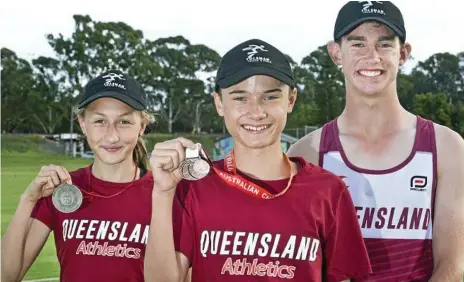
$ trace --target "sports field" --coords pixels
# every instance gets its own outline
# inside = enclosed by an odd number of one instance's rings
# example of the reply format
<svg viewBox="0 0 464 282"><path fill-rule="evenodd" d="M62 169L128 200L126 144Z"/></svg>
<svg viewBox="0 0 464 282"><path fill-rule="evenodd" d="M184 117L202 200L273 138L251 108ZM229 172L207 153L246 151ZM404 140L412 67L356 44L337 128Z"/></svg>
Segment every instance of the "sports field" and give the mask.
<svg viewBox="0 0 464 282"><path fill-rule="evenodd" d="M15 154L2 154L1 175L1 206L2 236L16 208L19 197L31 181L37 174L41 166L50 163L63 166L69 170L73 170L81 166L88 164L90 160L78 159L69 159L62 157L54 156L50 157L43 154L29 153L19 153ZM56 255L54 248L53 235L51 235L43 250L27 274L25 280L44 278L58 277L59 273Z"/></svg>

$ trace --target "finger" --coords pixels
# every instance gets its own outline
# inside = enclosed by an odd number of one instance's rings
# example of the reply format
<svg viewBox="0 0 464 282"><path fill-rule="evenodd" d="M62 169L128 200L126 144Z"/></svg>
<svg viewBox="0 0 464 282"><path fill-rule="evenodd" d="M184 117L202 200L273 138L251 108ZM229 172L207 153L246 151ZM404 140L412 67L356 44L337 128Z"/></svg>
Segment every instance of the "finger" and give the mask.
<svg viewBox="0 0 464 282"><path fill-rule="evenodd" d="M48 176L50 172L51 171L55 170L56 166L52 164L46 166L42 166L40 170L38 175L43 176Z"/></svg>
<svg viewBox="0 0 464 282"><path fill-rule="evenodd" d="M171 171L175 176L178 180L179 179L183 178L181 172L181 170L180 169L176 169Z"/></svg>
<svg viewBox="0 0 464 282"><path fill-rule="evenodd" d="M68 183L71 184L72 184L72 178L69 172L64 168L63 169L65 172L68 178Z"/></svg>
<svg viewBox="0 0 464 282"><path fill-rule="evenodd" d="M184 160L185 156L185 148L181 142L176 140L171 140L169 141L160 143L155 145L154 149L152 153L152 154L156 154L157 152L164 151L169 151L173 150L177 151L177 155L180 162Z"/></svg>
<svg viewBox="0 0 464 282"><path fill-rule="evenodd" d="M153 168L160 168L164 170L171 170L174 166L172 160L173 159L169 156L163 156L157 155L155 154L152 158L152 164Z"/></svg>
<svg viewBox="0 0 464 282"><path fill-rule="evenodd" d="M51 177L49 175L49 178L46 185L48 186L44 187L42 187L48 189L52 189L56 186L53 181Z"/></svg>
<svg viewBox="0 0 464 282"><path fill-rule="evenodd" d="M164 149L181 148L182 151L185 151L185 148L195 149L198 146L190 140L182 137L180 137L175 139L159 143L155 145L154 149Z"/></svg>
<svg viewBox="0 0 464 282"><path fill-rule="evenodd" d="M48 166L42 166L40 170L39 169L39 174L46 172L50 170L50 167Z"/></svg>
<svg viewBox="0 0 464 282"><path fill-rule="evenodd" d="M62 182L57 172L58 171L52 170L50 171L49 172L49 176L51 179L55 187L56 186L57 186L61 184Z"/></svg>
<svg viewBox="0 0 464 282"><path fill-rule="evenodd" d="M185 148L187 148L192 149L192 150L197 148L197 145L192 141L183 137L179 137L176 139L174 139L180 142L183 146Z"/></svg>
<svg viewBox="0 0 464 282"><path fill-rule="evenodd" d="M69 174L66 169L60 166L57 166L56 169L56 171L61 181L61 183L66 183L64 182L71 184L71 178Z"/></svg>
<svg viewBox="0 0 464 282"><path fill-rule="evenodd" d="M173 167L171 168L176 168L180 165L181 161L179 155L181 153L174 149L170 149L168 150L158 150L154 152L154 156L162 157L166 157L166 156L171 158L171 160Z"/></svg>
<svg viewBox="0 0 464 282"><path fill-rule="evenodd" d="M47 176L37 176L34 180L34 184L39 187L43 187L44 185L46 186L49 180L49 177Z"/></svg>

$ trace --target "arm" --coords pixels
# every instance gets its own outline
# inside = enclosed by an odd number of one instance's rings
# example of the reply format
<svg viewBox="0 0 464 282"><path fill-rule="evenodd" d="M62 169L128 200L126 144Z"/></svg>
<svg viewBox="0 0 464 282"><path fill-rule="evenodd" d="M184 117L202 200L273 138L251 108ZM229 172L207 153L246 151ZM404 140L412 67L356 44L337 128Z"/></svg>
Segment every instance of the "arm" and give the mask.
<svg viewBox="0 0 464 282"><path fill-rule="evenodd" d="M191 219L185 207L186 190L182 189L182 177L178 168L185 158L185 148L195 149L196 145L190 140L181 137L176 139L163 142L155 145L150 157L150 165L152 169L154 181L152 196L152 211L149 235L145 255L144 266L144 276L146 281L181 282L185 280L192 256L192 248L193 242L191 231ZM176 249L183 252L176 252Z"/></svg>
<svg viewBox="0 0 464 282"><path fill-rule="evenodd" d="M184 281L185 282L191 282L192 280L191 281L192 277L192 269L190 268Z"/></svg>
<svg viewBox="0 0 464 282"><path fill-rule="evenodd" d="M188 259L184 254L175 251L173 225L173 203L174 193L168 192L158 192L154 189L152 200L152 216L150 226L149 236L146 249L145 260L145 281L168 281L179 282L184 281L190 264Z"/></svg>
<svg viewBox="0 0 464 282"><path fill-rule="evenodd" d="M307 161L315 165L319 165L319 146L321 137L322 129L320 128L310 133L303 137L291 146L286 154L291 157L302 157Z"/></svg>
<svg viewBox="0 0 464 282"><path fill-rule="evenodd" d="M17 209L6 231L2 241L2 256L1 275L2 281L16 281L21 280L40 252L44 245L48 237L51 230L53 214L50 210L51 201L47 203L55 188L62 183L71 183L71 177L65 168L53 165L43 166L34 180L29 185L26 190L21 196ZM30 217L37 217L40 221L36 219Z"/></svg>
<svg viewBox="0 0 464 282"><path fill-rule="evenodd" d="M35 203L28 200L23 196L21 196L19 204L13 217L6 231L2 240L2 249L1 280L5 282L14 281L21 281L25 274L37 257L44 245L48 237L51 230L46 225L39 221L30 217L32 211L34 207Z"/></svg>
<svg viewBox="0 0 464 282"><path fill-rule="evenodd" d="M433 248L434 270L430 282L446 281L447 282L462 282L464 271L464 141L458 134L447 128L442 126L435 126L436 131L438 168L437 187L435 199L435 211L433 225Z"/></svg>

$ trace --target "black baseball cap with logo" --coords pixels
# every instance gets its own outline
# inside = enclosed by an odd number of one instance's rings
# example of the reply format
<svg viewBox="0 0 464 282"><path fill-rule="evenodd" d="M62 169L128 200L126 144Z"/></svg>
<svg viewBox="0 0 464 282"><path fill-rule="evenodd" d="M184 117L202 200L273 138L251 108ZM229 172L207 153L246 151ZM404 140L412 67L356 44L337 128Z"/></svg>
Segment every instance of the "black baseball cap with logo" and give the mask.
<svg viewBox="0 0 464 282"><path fill-rule="evenodd" d="M294 88L295 83L290 63L286 56L275 47L268 43L258 39L252 39L241 43L230 50L222 57L216 77L216 88L227 88L255 75L264 75L272 77Z"/></svg>
<svg viewBox="0 0 464 282"><path fill-rule="evenodd" d="M384 24L395 32L403 43L406 41L406 32L404 24L404 20L401 12L398 7L394 5L391 1L348 1L340 10L337 17L334 32L334 40L338 40L343 36L349 33L361 24L367 21L376 21Z"/></svg>
<svg viewBox="0 0 464 282"><path fill-rule="evenodd" d="M137 110L146 110L147 106L146 95L144 89L138 81L118 70L111 70L102 74L88 82L84 89L84 92L79 101L78 108L82 108L94 101L100 98L107 97L117 99Z"/></svg>

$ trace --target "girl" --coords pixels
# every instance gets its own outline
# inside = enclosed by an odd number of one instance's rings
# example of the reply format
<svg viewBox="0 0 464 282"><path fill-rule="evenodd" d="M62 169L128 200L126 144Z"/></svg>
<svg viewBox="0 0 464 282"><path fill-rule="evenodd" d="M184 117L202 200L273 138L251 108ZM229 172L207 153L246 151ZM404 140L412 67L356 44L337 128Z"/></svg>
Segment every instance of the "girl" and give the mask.
<svg viewBox="0 0 464 282"><path fill-rule="evenodd" d="M46 241L51 231L53 231L60 268L60 281L70 282L75 281L143 281L143 260L149 229L153 180L151 172L147 170L147 153L142 136L146 126L155 120L147 111L147 104L142 86L134 79L118 71L109 71L89 82L85 87L84 94L77 107L76 112L80 126L95 157L93 164L69 173L64 167L52 165L42 167L37 176L22 194L15 214L4 236L2 243L2 281L20 281L33 263Z"/></svg>

